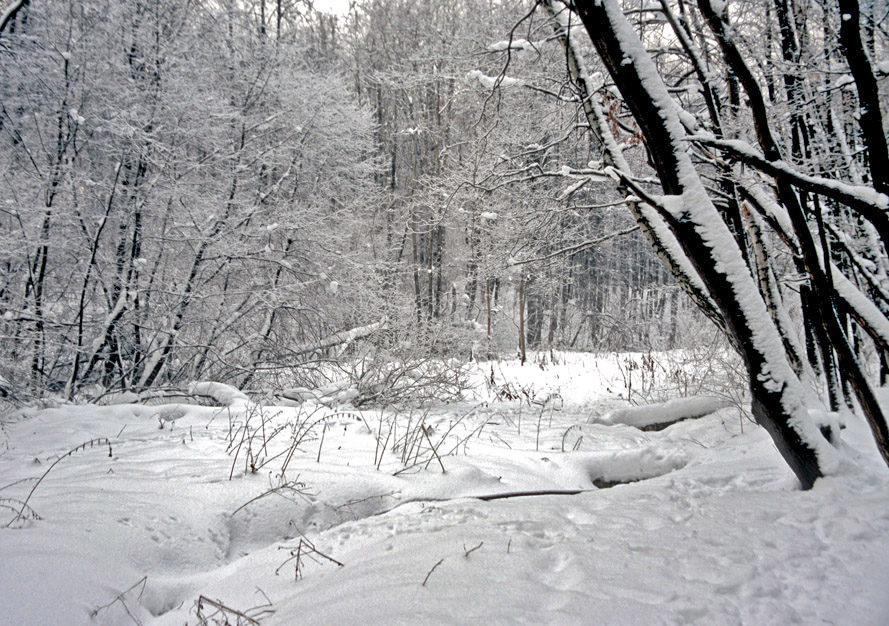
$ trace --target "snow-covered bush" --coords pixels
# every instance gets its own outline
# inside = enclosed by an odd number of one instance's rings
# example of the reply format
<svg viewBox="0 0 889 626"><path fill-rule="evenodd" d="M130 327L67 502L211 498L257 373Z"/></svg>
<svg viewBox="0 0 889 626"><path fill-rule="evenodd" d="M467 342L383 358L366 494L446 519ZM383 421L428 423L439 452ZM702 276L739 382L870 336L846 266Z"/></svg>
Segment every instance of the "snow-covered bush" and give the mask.
<svg viewBox="0 0 889 626"><path fill-rule="evenodd" d="M439 359L426 356L400 356L387 351L378 351L351 362L340 364L340 368L354 384L359 393L352 403L358 406L418 403L434 400L443 401L459 399L464 391L471 387L470 368L465 362L455 359Z"/></svg>

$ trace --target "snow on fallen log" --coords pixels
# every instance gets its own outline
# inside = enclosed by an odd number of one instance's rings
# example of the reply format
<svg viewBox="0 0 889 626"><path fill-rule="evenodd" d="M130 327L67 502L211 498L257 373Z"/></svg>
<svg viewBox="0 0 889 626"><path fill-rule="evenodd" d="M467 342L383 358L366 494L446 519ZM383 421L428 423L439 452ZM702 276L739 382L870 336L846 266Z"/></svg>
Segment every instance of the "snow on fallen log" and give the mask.
<svg viewBox="0 0 889 626"><path fill-rule="evenodd" d="M661 430L674 423L684 420L702 417L732 404L728 399L712 396L696 396L692 397L673 399L666 402L618 409L600 417L591 419L591 422L608 425L621 424L632 426L644 430Z"/></svg>
<svg viewBox="0 0 889 626"><path fill-rule="evenodd" d="M318 394L313 390L303 387L297 387L295 388L286 389L280 392L280 396L285 399L293 402L300 403L311 400L315 400L318 398Z"/></svg>
<svg viewBox="0 0 889 626"><path fill-rule="evenodd" d="M348 381L339 381L314 389L310 389L303 387L292 388L281 391L279 395L285 400L292 402L298 405L305 402L322 404L328 406L334 406L347 403L360 395L356 387Z"/></svg>
<svg viewBox="0 0 889 626"><path fill-rule="evenodd" d="M581 453L577 461L585 470L593 484L600 489L657 477L682 468L688 463L688 457L683 449L671 450L656 446L648 446L640 449L619 450L602 453Z"/></svg>
<svg viewBox="0 0 889 626"><path fill-rule="evenodd" d="M249 402L249 398L242 392L234 387L223 383L208 381L194 382L189 388L188 393L192 396L203 396L209 398L223 406L231 406L245 404Z"/></svg>

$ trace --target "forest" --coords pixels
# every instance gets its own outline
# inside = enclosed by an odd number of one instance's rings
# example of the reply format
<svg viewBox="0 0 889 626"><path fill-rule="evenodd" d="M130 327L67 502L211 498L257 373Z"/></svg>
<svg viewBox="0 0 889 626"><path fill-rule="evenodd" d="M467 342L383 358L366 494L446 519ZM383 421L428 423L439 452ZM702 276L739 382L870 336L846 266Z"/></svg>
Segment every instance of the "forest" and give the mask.
<svg viewBox="0 0 889 626"><path fill-rule="evenodd" d="M72 465L88 448L126 444L125 431L177 442L193 445L196 430L217 428L214 462L226 477L269 475L264 493L322 508L301 477L318 478L328 505L358 507L348 524L403 510L392 503L367 504L376 492L403 494L401 503L467 497L514 500L529 495L565 496L611 486L647 482L705 462L688 493L703 497L706 473L741 475L739 490L768 488L754 477L769 466L769 489L821 490L824 502L839 496L838 480L885 492L889 446L889 125L889 6L882 0L355 0L345 3L293 0L3 0L0 13L0 459L0 504L6 528L39 524L38 484L15 459L50 455ZM505 493L479 477L500 472L462 459L485 432L493 451L564 452L565 476L528 465ZM136 567L146 578L101 606L106 623L182 623L170 597L139 605L153 575ZM879 495L842 500L869 522L866 548L851 529L846 549L888 553L889 522ZM342 466L326 439L342 428L340 450L355 448L374 473L360 475L361 489L312 474L328 453ZM700 615L683 605L667 613L667 623L780 623L795 616L720 605ZM199 623L259 624L275 610L245 611L200 594L186 617ZM306 536L308 524L333 537L346 519L306 513L297 532L296 580L304 559L343 566ZM225 534L246 553L294 534L277 526L246 531L229 511ZM854 623L881 623L889 607L868 595ZM591 442L619 435L620 452L592 458ZM742 437L760 437L748 448L779 465L756 465L740 452ZM467 623L456 617L433 602L428 623ZM809 598L795 608L806 622L825 608ZM219 501L223 508L256 494L242 486ZM466 480L418 484L434 469ZM48 434L70 422L79 439ZM770 523L757 502L750 514L766 529ZM484 558L465 540L460 559ZM369 623L393 623L401 605ZM40 436L17 445L32 422ZM417 471L410 488L390 482ZM730 445L723 468L715 449ZM16 546L23 563L34 547ZM390 566L410 570L407 555ZM626 435L655 428L666 435Z"/></svg>
<svg viewBox="0 0 889 626"><path fill-rule="evenodd" d="M4 248L2 301L5 315L3 377L21 393L49 390L71 398L117 389L140 389L192 379L212 379L258 389L272 389L310 377L317 346L338 333L365 328L375 350L398 357L511 355L518 349L638 349L674 347L682 342L691 308L639 236L613 185L600 181L580 186L602 149L583 131L558 42L541 19L520 25L521 7L506 3L449 3L439 7L409 3L367 3L340 17L316 13L306 3L127 3L119 7L77 2L37 10L26 4L4 32ZM499 41L513 25L551 41L538 51L518 53ZM491 88L506 65L523 76L521 89ZM611 95L613 123L625 123Z"/></svg>

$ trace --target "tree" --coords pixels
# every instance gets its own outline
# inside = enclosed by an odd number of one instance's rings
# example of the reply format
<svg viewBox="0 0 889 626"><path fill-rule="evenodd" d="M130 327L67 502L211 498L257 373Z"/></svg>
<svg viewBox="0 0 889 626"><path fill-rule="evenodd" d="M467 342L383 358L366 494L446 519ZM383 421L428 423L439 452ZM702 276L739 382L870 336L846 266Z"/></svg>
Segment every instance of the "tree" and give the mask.
<svg viewBox="0 0 889 626"><path fill-rule="evenodd" d="M806 489L834 465L836 457L830 444L838 435L814 395L808 391L791 365L783 329L773 310L786 305L772 299L775 294L758 276L731 202L718 209L703 181L701 171L713 166L713 159L695 163L690 143L695 140L730 150L736 144L699 132L697 119L682 110L665 85L661 73L616 1L573 3L573 7L645 139L651 162L658 176L662 193L647 191L632 174L613 138L592 90L583 93L586 113L592 127L605 148L612 173L637 197L628 202L675 275L697 301L725 329L743 357L748 370L753 414L772 436L779 450ZM830 256L823 251L820 257L797 194L805 192L822 195L847 206L878 228L880 199L868 203L868 192L774 167L770 170L764 162L777 163L781 155L770 133L758 85L735 47L724 13L718 15L709 2L702 0L699 7L730 68L751 100L752 121L766 157L757 166L776 178L777 202L747 188L747 211L758 210L801 258L820 309L810 310L823 332L818 335L823 354L836 354L869 423L881 452L889 463L889 445L885 422L832 305L842 299L834 285L845 278L836 268L828 267ZM547 3L562 33L574 79L583 84L591 83L572 36L569 9L559 3ZM697 57L698 73L703 75L714 130L720 131L715 88ZM856 298L856 316L874 317L873 326L882 326L886 320ZM748 151L734 149L731 156L754 162ZM694 52L686 36L686 53L695 62ZM813 423L810 414L813 409L823 415Z"/></svg>

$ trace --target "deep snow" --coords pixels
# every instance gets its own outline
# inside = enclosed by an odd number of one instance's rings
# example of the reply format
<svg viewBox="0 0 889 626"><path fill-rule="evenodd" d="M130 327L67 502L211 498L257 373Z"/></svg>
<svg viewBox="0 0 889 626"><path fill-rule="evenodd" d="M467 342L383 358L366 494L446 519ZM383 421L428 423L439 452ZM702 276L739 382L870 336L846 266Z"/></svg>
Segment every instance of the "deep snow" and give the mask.
<svg viewBox="0 0 889 626"><path fill-rule="evenodd" d="M465 402L396 413L325 407L263 407L237 399L231 407L176 405L64 406L7 417L0 439L0 523L7 524L49 464L83 442L104 436L112 442L113 455L101 444L64 457L36 488L28 504L40 518L19 520L0 530L0 623L13 625L126 624L246 623L249 616L264 624L803 624L879 625L889 623L889 472L881 465L864 423L848 415L843 472L801 493L765 432L729 408L648 433L613 419L626 404L626 356L561 355L559 365L483 364L475 396ZM581 492L481 500L479 496L539 491ZM496 399L497 392L519 393L523 400ZM497 388L481 384L494 371ZM436 444L446 474L430 449ZM631 480L608 489L595 487Z"/></svg>

